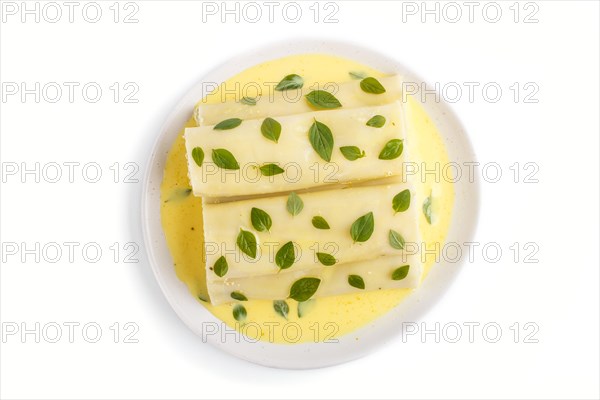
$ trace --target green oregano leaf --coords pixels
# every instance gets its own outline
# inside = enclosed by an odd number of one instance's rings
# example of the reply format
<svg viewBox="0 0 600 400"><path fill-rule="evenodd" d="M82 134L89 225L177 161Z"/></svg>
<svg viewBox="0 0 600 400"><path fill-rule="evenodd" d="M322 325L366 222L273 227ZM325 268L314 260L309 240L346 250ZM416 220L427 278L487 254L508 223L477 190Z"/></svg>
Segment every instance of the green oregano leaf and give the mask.
<svg viewBox="0 0 600 400"><path fill-rule="evenodd" d="M379 159L384 160L390 160L398 158L402 154L403 148L403 140L399 139L392 139L385 144L379 155Z"/></svg>
<svg viewBox="0 0 600 400"><path fill-rule="evenodd" d="M426 220L429 224L431 224L432 206L432 198L431 193L424 201L422 206L422 210Z"/></svg>
<svg viewBox="0 0 600 400"><path fill-rule="evenodd" d="M219 167L223 169L233 170L237 170L240 168L238 163L232 153L225 149L212 149L212 159L215 164Z"/></svg>
<svg viewBox="0 0 600 400"><path fill-rule="evenodd" d="M321 282L320 278L309 277L305 277L307 278L302 278L293 283L290 289L289 297L299 302L303 302L306 301L312 297L318 289Z"/></svg>
<svg viewBox="0 0 600 400"><path fill-rule="evenodd" d="M245 295L240 292L234 291L235 292L231 292L230 296L234 299L240 301L248 301L248 299Z"/></svg>
<svg viewBox="0 0 600 400"><path fill-rule="evenodd" d="M295 261L295 251L293 242L290 241L286 243L277 251L275 261L277 265L281 269L287 269L291 267Z"/></svg>
<svg viewBox="0 0 600 400"><path fill-rule="evenodd" d="M278 84L275 88L276 91L283 91L293 89L299 89L303 87L304 81L302 77L296 74L291 74L284 77Z"/></svg>
<svg viewBox="0 0 600 400"><path fill-rule="evenodd" d="M213 266L213 271L217 276L222 277L228 272L228 264L226 259L225 256L220 256L217 260Z"/></svg>
<svg viewBox="0 0 600 400"><path fill-rule="evenodd" d="M401 250L404 249L405 243L405 241L401 234L394 230L390 229L388 235L389 244L395 249Z"/></svg>
<svg viewBox="0 0 600 400"><path fill-rule="evenodd" d="M318 109L333 109L338 108L343 106L339 101L334 95L327 91L323 90L314 90L307 94L306 97L307 101L314 107Z"/></svg>
<svg viewBox="0 0 600 400"><path fill-rule="evenodd" d="M201 167L204 159L204 151L199 147L194 147L192 151L192 157L195 162L198 166L199 167Z"/></svg>
<svg viewBox="0 0 600 400"><path fill-rule="evenodd" d="M272 220L268 213L261 209L252 207L251 212L251 222L254 228L255 229L260 232L269 231L272 225Z"/></svg>
<svg viewBox="0 0 600 400"><path fill-rule="evenodd" d="M236 321L240 322L244 321L247 317L247 312L244 306L240 304L236 304L233 309L233 316Z"/></svg>
<svg viewBox="0 0 600 400"><path fill-rule="evenodd" d="M284 173L285 172L282 168L275 164L271 163L263 165L259 168L263 176L272 176Z"/></svg>
<svg viewBox="0 0 600 400"><path fill-rule="evenodd" d="M371 236L374 230L374 217L372 212L370 212L358 218L352 225L350 231L351 236L354 242L364 242L368 240Z"/></svg>
<svg viewBox="0 0 600 400"><path fill-rule="evenodd" d="M295 216L299 214L302 210L304 206L304 204L301 198L294 192L293 192L289 194L286 206L288 212L293 216Z"/></svg>
<svg viewBox="0 0 600 400"><path fill-rule="evenodd" d="M316 254L318 259L320 263L326 266L331 266L335 264L336 260L334 256L330 254L326 253L318 252Z"/></svg>
<svg viewBox="0 0 600 400"><path fill-rule="evenodd" d="M215 130L229 130L234 128L238 126L242 123L242 120L238 118L232 118L221 121L212 128Z"/></svg>
<svg viewBox="0 0 600 400"><path fill-rule="evenodd" d="M348 283L352 286L359 289L365 289L365 283L362 277L358 275L349 275L348 278Z"/></svg>
<svg viewBox="0 0 600 400"><path fill-rule="evenodd" d="M256 104L256 98L248 97L242 97L240 103L251 106L255 106Z"/></svg>
<svg viewBox="0 0 600 400"><path fill-rule="evenodd" d="M386 118L384 116L380 115L376 115L367 121L366 125L371 127L380 128L384 126L386 122Z"/></svg>
<svg viewBox="0 0 600 400"><path fill-rule="evenodd" d="M353 161L357 159L365 157L365 152L355 146L344 146L339 148L344 157L349 160Z"/></svg>
<svg viewBox="0 0 600 400"><path fill-rule="evenodd" d="M381 94L386 92L385 88L384 88L378 80L372 77L366 77L368 78L364 78L360 83L360 86L363 91L367 93L377 94Z"/></svg>
<svg viewBox="0 0 600 400"><path fill-rule="evenodd" d="M311 126L309 130L309 138L311 145L313 148L321 158L328 162L332 161L331 160L331 156L334 143L334 139L331 130L324 124L316 120Z"/></svg>
<svg viewBox="0 0 600 400"><path fill-rule="evenodd" d="M408 274L410 266L409 265L405 265L395 269L392 273L392 280L401 280L405 278Z"/></svg>
<svg viewBox="0 0 600 400"><path fill-rule="evenodd" d="M326 220L323 217L319 216L314 216L312 219L312 224L315 228L320 229L325 229L323 230L330 229L330 227Z"/></svg>
<svg viewBox="0 0 600 400"><path fill-rule="evenodd" d="M273 118L268 117L264 119L261 125L261 132L264 137L277 143L281 133L281 124Z"/></svg>
<svg viewBox="0 0 600 400"><path fill-rule="evenodd" d="M276 300L274 301L273 302L273 307L276 313L283 317L286 321L289 313L289 306L285 300Z"/></svg>
<svg viewBox="0 0 600 400"><path fill-rule="evenodd" d="M395 212L403 212L408 209L410 205L411 195L409 189L406 189L394 196L392 203L392 207Z"/></svg>
<svg viewBox="0 0 600 400"><path fill-rule="evenodd" d="M236 242L241 251L253 259L257 258L256 257L257 251L257 243L256 238L252 232L247 231L240 229Z"/></svg>
<svg viewBox="0 0 600 400"><path fill-rule="evenodd" d="M364 72L354 71L350 71L349 74L352 79L361 79L361 80L367 77L368 75Z"/></svg>

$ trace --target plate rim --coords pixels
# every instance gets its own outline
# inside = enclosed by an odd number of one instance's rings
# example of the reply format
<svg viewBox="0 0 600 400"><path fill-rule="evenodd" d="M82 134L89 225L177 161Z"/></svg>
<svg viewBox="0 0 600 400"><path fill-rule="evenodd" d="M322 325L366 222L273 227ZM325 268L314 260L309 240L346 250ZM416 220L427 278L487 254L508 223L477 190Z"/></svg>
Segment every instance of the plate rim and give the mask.
<svg viewBox="0 0 600 400"><path fill-rule="evenodd" d="M454 263L442 265L434 264L428 276L417 289L396 307L362 327L339 337L337 343L310 342L297 344L280 344L260 341L254 342L227 334L224 341L207 332L204 328L216 324L224 331L235 332L212 314L191 295L186 285L177 278L160 221L160 184L168 151L181 128L192 115L193 105L206 94L202 89L202 82L221 82L254 65L291 55L323 53L353 59L387 73L399 73L413 82L422 82L428 90L432 90L431 86L398 61L379 52L348 42L328 40L297 39L293 41L279 41L246 51L218 65L203 75L195 85L179 100L158 131L147 162L141 190L141 222L144 247L155 278L167 301L184 324L207 343L237 357L263 366L292 369L320 368L343 363L359 358L382 346L389 341L400 336L402 332L398 319L405 321L418 321L438 302L452 285L464 263L464 256ZM465 183L455 186L455 199L451 224L445 241L457 235L463 237L463 242L471 239L475 234L479 212L480 180L476 177L467 189L470 195L462 209L457 209L459 190ZM440 101L433 104L420 102L439 124L441 115L459 130L456 134L467 160L476 162L475 152L464 127L449 105L440 96ZM448 138L442 135L450 161L454 161L450 149L456 150L456 143L449 143ZM456 226L457 217L466 217L466 222L461 225L463 235L459 234ZM190 310L194 310L195 319L191 319ZM166 259L170 260L167 267L163 265ZM197 318L201 318L202 325L198 325ZM467 207L471 214L464 212Z"/></svg>

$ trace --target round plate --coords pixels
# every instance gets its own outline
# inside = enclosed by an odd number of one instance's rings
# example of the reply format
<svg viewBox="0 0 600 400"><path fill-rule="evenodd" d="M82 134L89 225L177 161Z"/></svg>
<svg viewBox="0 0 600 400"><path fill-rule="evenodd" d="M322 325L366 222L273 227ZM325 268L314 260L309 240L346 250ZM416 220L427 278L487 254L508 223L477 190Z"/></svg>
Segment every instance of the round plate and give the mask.
<svg viewBox="0 0 600 400"><path fill-rule="evenodd" d="M342 336L334 343L304 343L292 345L253 341L234 334L214 334L215 330L225 329L224 324L214 316L191 295L186 285L177 278L161 225L160 214L160 187L167 155L181 128L190 117L197 101L205 96L202 82L222 82L234 75L256 64L294 54L323 53L353 59L389 74L400 74L412 83L423 81L396 61L376 52L347 43L315 41L301 41L292 43L288 42L267 46L235 58L209 72L201 81L186 94L169 116L154 145L145 174L142 198L142 220L144 239L150 263L158 283L171 306L188 327L207 342L237 357L266 366L284 368L313 368L334 365L361 357L402 332L402 321L418 321L435 302L439 301L456 276L460 268L461 262L441 263L434 265L421 287L387 314L348 335ZM475 156L464 129L447 104L442 101L430 101L435 96L426 96L424 107L437 126L446 146L451 161L459 163L475 161ZM464 243L472 238L476 224L479 197L478 184L460 180L455 185L455 197L453 217L446 242Z"/></svg>

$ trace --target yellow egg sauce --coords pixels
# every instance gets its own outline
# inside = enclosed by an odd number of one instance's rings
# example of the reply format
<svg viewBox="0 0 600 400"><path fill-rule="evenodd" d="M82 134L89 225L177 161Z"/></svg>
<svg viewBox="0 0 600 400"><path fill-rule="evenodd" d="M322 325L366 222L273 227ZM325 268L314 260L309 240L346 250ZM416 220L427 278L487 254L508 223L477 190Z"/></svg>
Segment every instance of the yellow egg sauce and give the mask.
<svg viewBox="0 0 600 400"><path fill-rule="evenodd" d="M168 154L161 189L161 212L162 224L177 276L187 285L192 296L224 323L254 339L287 344L328 340L348 334L387 313L417 289L391 289L313 299L303 306L302 318L298 316L298 303L290 299L286 300L289 305L287 320L275 312L272 301L252 300L241 302L247 311L247 317L241 324L234 319L232 311L236 302L215 306L207 302L206 276L203 253L203 223L201 198L192 196L188 177L183 128ZM272 84L266 87L265 82L278 82L285 76L293 73L303 77L305 87L311 88L317 83L321 86L327 82L343 82L351 80L349 71L359 71L376 78L386 75L356 61L323 54L307 54L290 56L256 65L232 77L204 99L205 103L239 100L242 96L256 96L257 87L272 91ZM448 155L435 125L417 100L409 97L404 101L408 129L404 145L409 158L419 170L434 170L436 163L443 167L448 161ZM440 178L438 183L434 174L422 175L418 173L413 177L416 193L413 204L420 208L429 195L432 199L432 224L428 223L421 211L419 225L423 241L428 249L441 248L449 228L454 200L453 184ZM422 280L425 279L437 257L435 253L427 253ZM185 127L196 126L195 120L190 119ZM233 93L232 87L241 92Z"/></svg>

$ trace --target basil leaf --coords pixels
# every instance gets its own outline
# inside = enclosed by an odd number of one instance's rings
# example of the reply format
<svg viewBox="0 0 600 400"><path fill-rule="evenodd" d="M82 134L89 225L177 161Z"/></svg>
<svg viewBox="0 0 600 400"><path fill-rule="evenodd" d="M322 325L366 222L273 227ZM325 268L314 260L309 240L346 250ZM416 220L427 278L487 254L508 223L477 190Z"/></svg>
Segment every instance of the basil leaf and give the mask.
<svg viewBox="0 0 600 400"><path fill-rule="evenodd" d="M251 222L253 226L257 231L261 232L265 231L269 231L272 225L272 220L268 213L261 209L252 207L251 212Z"/></svg>
<svg viewBox="0 0 600 400"><path fill-rule="evenodd" d="M349 160L353 161L357 159L365 157L365 152L360 150L358 147L354 146L344 146L339 148L344 157Z"/></svg>
<svg viewBox="0 0 600 400"><path fill-rule="evenodd" d="M244 321L247 317L247 312L244 306L240 304L236 304L233 309L233 316L235 320L239 322Z"/></svg>
<svg viewBox="0 0 600 400"><path fill-rule="evenodd" d="M293 89L299 89L303 87L304 81L302 77L296 74L291 74L284 77L278 84L275 88L276 91L283 91Z"/></svg>
<svg viewBox="0 0 600 400"><path fill-rule="evenodd" d="M372 211L358 218L352 225L350 232L352 238L354 242L364 242L368 240L371 236L374 230L374 217Z"/></svg>
<svg viewBox="0 0 600 400"><path fill-rule="evenodd" d="M392 207L395 212L403 212L408 209L410 205L411 195L409 189L406 189L394 196L392 203Z"/></svg>
<svg viewBox="0 0 600 400"><path fill-rule="evenodd" d="M280 136L281 130L281 124L273 118L268 117L261 123L261 132L264 137L277 143Z"/></svg>
<svg viewBox="0 0 600 400"><path fill-rule="evenodd" d="M427 197L423 203L422 208L423 213L427 222L431 224L432 203L432 199L431 194Z"/></svg>
<svg viewBox="0 0 600 400"><path fill-rule="evenodd" d="M384 126L386 122L386 118L384 116L380 115L376 115L367 121L366 125L371 127L380 128Z"/></svg>
<svg viewBox="0 0 600 400"><path fill-rule="evenodd" d="M277 165L272 163L261 166L260 168L259 168L263 176L272 176L284 173L284 169L283 169Z"/></svg>
<svg viewBox="0 0 600 400"><path fill-rule="evenodd" d="M277 265L282 269L287 269L291 267L295 261L295 251L294 247L293 242L290 241L285 244L277 251L275 260Z"/></svg>
<svg viewBox="0 0 600 400"><path fill-rule="evenodd" d="M392 272L392 280L401 280L405 278L408 274L410 266L409 265L405 265L398 268Z"/></svg>
<svg viewBox="0 0 600 400"><path fill-rule="evenodd" d="M228 272L228 264L226 260L225 256L221 256L215 263L213 266L213 271L217 276L222 277Z"/></svg>
<svg viewBox="0 0 600 400"><path fill-rule="evenodd" d="M201 167L204 159L204 151L199 147L195 147L192 151L192 157L196 164L200 167Z"/></svg>
<svg viewBox="0 0 600 400"><path fill-rule="evenodd" d="M389 244L395 249L401 250L404 249L405 243L405 241L401 234L394 230L390 229L388 235Z"/></svg>
<svg viewBox="0 0 600 400"><path fill-rule="evenodd" d="M307 278L302 278L293 283L290 289L289 297L299 302L303 302L308 300L309 298L313 296L318 289L321 282L320 278L309 277L305 277Z"/></svg>
<svg viewBox="0 0 600 400"><path fill-rule="evenodd" d="M339 101L334 95L327 91L323 90L314 90L307 94L306 97L307 101L314 107L318 109L332 109L342 107L342 105Z"/></svg>
<svg viewBox="0 0 600 400"><path fill-rule="evenodd" d="M312 219L312 224L315 228L320 229L330 229L330 227L326 220L323 217L319 216L314 216Z"/></svg>
<svg viewBox="0 0 600 400"><path fill-rule="evenodd" d="M334 256L330 255L331 254L318 252L316 254L318 259L320 263L326 266L330 266L334 265L337 261Z"/></svg>
<svg viewBox="0 0 600 400"><path fill-rule="evenodd" d="M351 78L356 79L363 79L367 77L367 74L363 72L354 71L350 71L349 74Z"/></svg>
<svg viewBox="0 0 600 400"><path fill-rule="evenodd" d="M334 143L334 139L331 130L324 124L315 120L315 121L311 126L309 130L309 138L311 145L313 148L321 158L328 162L332 161L331 160L331 156Z"/></svg>
<svg viewBox="0 0 600 400"><path fill-rule="evenodd" d="M246 105L255 106L256 104L256 98L248 97L243 97L240 102L241 103Z"/></svg>
<svg viewBox="0 0 600 400"><path fill-rule="evenodd" d="M276 313L280 315L285 319L287 320L287 319L289 312L289 306L286 301L282 300L277 300L273 301L273 307Z"/></svg>
<svg viewBox="0 0 600 400"><path fill-rule="evenodd" d="M364 78L360 83L360 86L363 91L367 93L377 94L381 94L386 92L385 88L384 88L378 80L372 77L366 77L368 78Z"/></svg>
<svg viewBox="0 0 600 400"><path fill-rule="evenodd" d="M365 289L365 285L364 281L362 277L358 275L349 275L348 278L348 283L352 286L359 289Z"/></svg>
<svg viewBox="0 0 600 400"><path fill-rule="evenodd" d="M299 302L297 306L297 314L299 318L301 318L305 316L310 310L314 308L316 301L315 299L311 299L303 302Z"/></svg>
<svg viewBox="0 0 600 400"><path fill-rule="evenodd" d="M233 170L237 170L240 168L238 163L232 153L225 149L212 149L212 159L215 164L219 167L223 169Z"/></svg>
<svg viewBox="0 0 600 400"><path fill-rule="evenodd" d="M295 216L299 214L302 210L304 206L304 204L301 198L294 192L293 192L289 195L286 206L288 212L293 216Z"/></svg>
<svg viewBox="0 0 600 400"><path fill-rule="evenodd" d="M243 294L239 292L235 291L230 294L231 298L232 298L239 301L248 301L248 298Z"/></svg>
<svg viewBox="0 0 600 400"><path fill-rule="evenodd" d="M253 233L242 229L240 229L240 232L237 237L237 244L241 251L247 255L254 259L256 258L257 248L257 242L255 237Z"/></svg>
<svg viewBox="0 0 600 400"><path fill-rule="evenodd" d="M403 148L403 140L399 139L392 139L385 144L379 155L379 159L384 160L390 160L398 158L402 154Z"/></svg>
<svg viewBox="0 0 600 400"><path fill-rule="evenodd" d="M220 122L213 127L214 130L229 130L234 128L238 126L242 123L242 120L238 118L231 118Z"/></svg>

